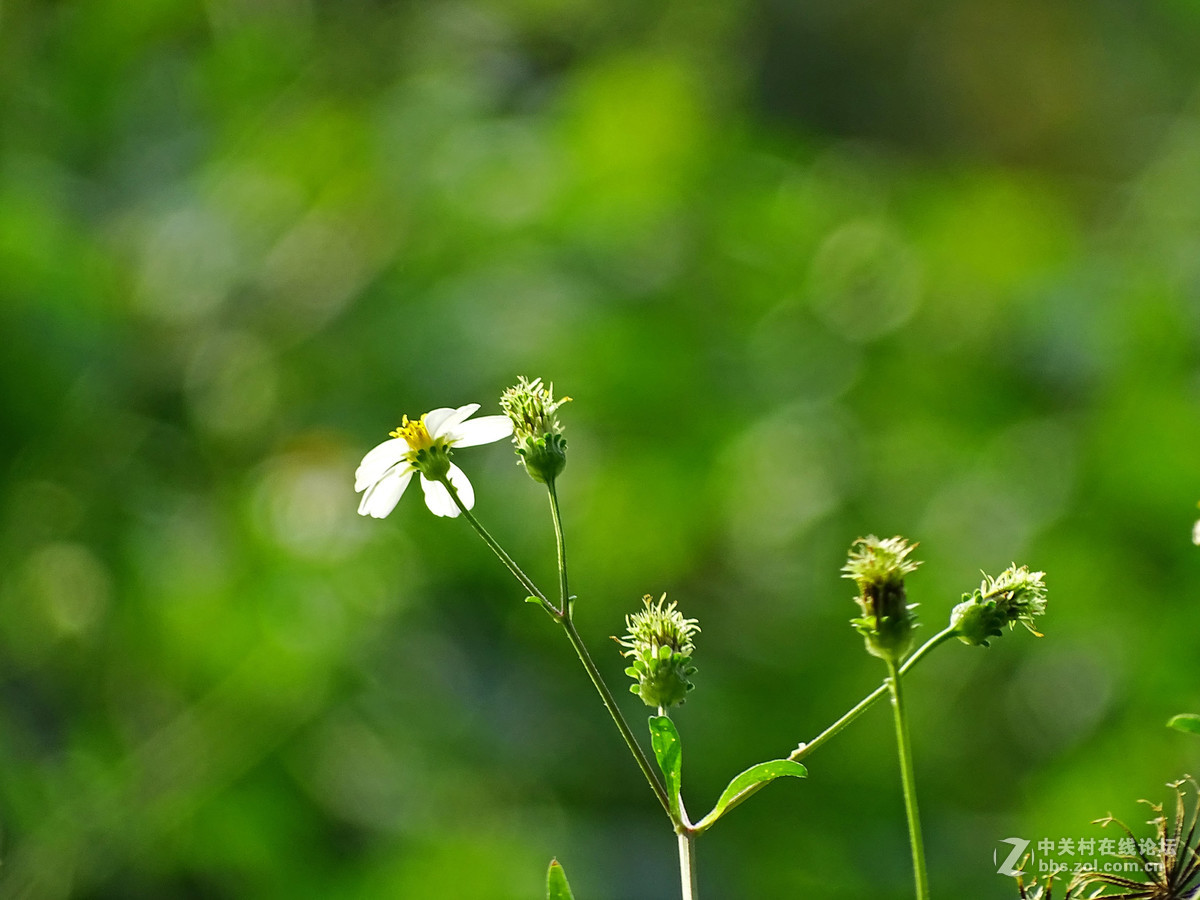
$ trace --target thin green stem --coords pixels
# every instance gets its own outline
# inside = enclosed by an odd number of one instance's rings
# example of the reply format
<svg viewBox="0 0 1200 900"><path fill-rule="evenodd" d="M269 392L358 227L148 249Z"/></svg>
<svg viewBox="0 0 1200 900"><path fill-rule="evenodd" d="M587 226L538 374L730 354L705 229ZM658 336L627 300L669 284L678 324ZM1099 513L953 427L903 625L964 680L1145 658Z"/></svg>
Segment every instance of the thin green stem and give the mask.
<svg viewBox="0 0 1200 900"><path fill-rule="evenodd" d="M923 839L917 802L911 748L903 698L901 670L893 660L888 660L889 675L888 687L891 694L903 789L912 856L917 900L929 900L928 874L926 870Z"/></svg>
<svg viewBox="0 0 1200 900"><path fill-rule="evenodd" d="M666 791L645 752L634 736L628 724L616 703L615 699L594 663L570 616L563 616L558 620L575 650L589 677L600 696L613 721L650 786L669 817L671 816L671 807Z"/></svg>
<svg viewBox="0 0 1200 900"><path fill-rule="evenodd" d="M446 488L461 514L487 545L504 564L530 595L539 599L556 616L560 614L553 606L545 595L489 533L460 498L457 491L447 478L443 477L440 481Z"/></svg>
<svg viewBox="0 0 1200 900"><path fill-rule="evenodd" d="M678 839L678 848L680 868L681 889L683 900L698 900L698 884L695 859L695 839L701 834L692 824L686 810L682 796L677 798L679 809L679 820L674 823ZM667 709L660 705L657 709L657 715L661 717L668 715Z"/></svg>
<svg viewBox="0 0 1200 900"><path fill-rule="evenodd" d="M957 628L953 626L948 627L932 637L906 659L899 669L901 675L906 673L925 655L934 648L952 638L956 637L958 633Z"/></svg>
<svg viewBox="0 0 1200 900"><path fill-rule="evenodd" d="M800 744L787 758L797 762L808 755L838 733L889 692L888 682L886 681L810 742ZM899 670L902 675L906 673L922 659L928 652L956 635L956 629L949 627L931 638L916 651L908 657Z"/></svg>
<svg viewBox="0 0 1200 900"><path fill-rule="evenodd" d="M787 758L793 761L798 761L805 757L836 735L869 708L878 700L887 693L887 686L885 682L867 696L814 739L810 742L800 744Z"/></svg>
<svg viewBox="0 0 1200 900"><path fill-rule="evenodd" d="M800 744L787 758L793 761L799 761L833 737L889 692L889 681L885 681L874 691L868 695L811 742ZM957 631L951 626L931 638L909 657L899 669L901 674L905 673L933 649L956 635ZM746 791L739 803L756 793L765 786L765 782L753 786ZM692 836L697 836L690 826L685 824ZM659 714L663 713L660 707Z"/></svg>
<svg viewBox="0 0 1200 900"><path fill-rule="evenodd" d="M560 615L555 619L563 628L619 732L650 785L666 811L670 816L670 804L665 790L644 750L634 736L631 729L578 632L573 621L573 604L569 594L567 565L564 534L554 479L546 481L555 534L560 586Z"/></svg>
<svg viewBox="0 0 1200 900"><path fill-rule="evenodd" d="M556 609L545 595L491 536L465 505L448 479L441 480L465 519L530 594L539 599L557 623L561 625L604 705L635 760L663 808L670 817L670 804L665 790L648 758L633 734L603 678L592 659L570 616L569 603L564 599L564 609ZM565 557L562 550L561 535L559 539L561 573L560 583L566 598ZM555 514L556 531L560 531L559 518ZM556 498L551 504L556 511Z"/></svg>
<svg viewBox="0 0 1200 900"><path fill-rule="evenodd" d="M826 729L810 742L801 744L786 757L792 761L800 761L840 732L890 691L887 680ZM954 627L949 627L931 638L909 657L899 670L903 675L933 649L956 635L957 631ZM749 788L742 799L746 799L766 786L764 782Z"/></svg>
<svg viewBox="0 0 1200 900"><path fill-rule="evenodd" d="M560 609L564 617L570 617L572 607L569 592L564 536L554 478L546 482L547 486L556 541L557 555L560 580Z"/></svg>
<svg viewBox="0 0 1200 900"><path fill-rule="evenodd" d="M681 890L683 900L698 900L699 896L698 884L695 861L695 840L696 836L691 830L685 830L678 833L678 846L680 865Z"/></svg>

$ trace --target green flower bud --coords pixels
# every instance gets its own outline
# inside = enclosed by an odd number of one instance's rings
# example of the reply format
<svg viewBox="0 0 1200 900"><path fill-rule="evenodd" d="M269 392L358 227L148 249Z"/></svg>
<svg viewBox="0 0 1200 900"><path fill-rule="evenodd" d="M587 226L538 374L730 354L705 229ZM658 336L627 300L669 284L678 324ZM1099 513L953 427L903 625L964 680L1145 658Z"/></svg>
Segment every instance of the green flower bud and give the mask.
<svg viewBox="0 0 1200 900"><path fill-rule="evenodd" d="M856 600L862 610L863 616L851 620L851 625L863 635L867 651L881 659L901 660L911 647L916 620L912 611L917 604L907 605L904 576L917 568L920 563L907 558L915 546L899 536L883 540L870 536L856 540L852 545L846 565L842 569L845 577L855 580L860 592Z"/></svg>
<svg viewBox="0 0 1200 900"><path fill-rule="evenodd" d="M622 654L633 662L624 672L637 682L629 690L639 696L647 706L666 709L684 702L686 695L694 686L689 679L697 671L691 664L691 655L694 650L692 639L700 630L696 620L684 618L677 610L674 602L664 606L666 594L654 604L649 594L643 598L645 609L625 617L628 633L624 639L615 639L625 649Z"/></svg>
<svg viewBox="0 0 1200 900"><path fill-rule="evenodd" d="M953 609L951 616L951 624L960 640L971 645L988 646L988 638L1001 636L1003 625L1011 629L1019 622L1035 635L1042 636L1034 626L1034 619L1046 611L1046 589L1043 572L1030 572L1027 567L1013 564L994 579L985 573L980 587L971 594L964 595L964 600Z"/></svg>
<svg viewBox="0 0 1200 900"><path fill-rule="evenodd" d="M566 397L556 401L553 396L553 384L548 388L542 385L540 377L530 381L521 375L517 385L506 389L500 400L501 408L513 423L513 441L521 463L533 479L541 483L551 483L565 467L567 443L556 415L557 409L572 398Z"/></svg>

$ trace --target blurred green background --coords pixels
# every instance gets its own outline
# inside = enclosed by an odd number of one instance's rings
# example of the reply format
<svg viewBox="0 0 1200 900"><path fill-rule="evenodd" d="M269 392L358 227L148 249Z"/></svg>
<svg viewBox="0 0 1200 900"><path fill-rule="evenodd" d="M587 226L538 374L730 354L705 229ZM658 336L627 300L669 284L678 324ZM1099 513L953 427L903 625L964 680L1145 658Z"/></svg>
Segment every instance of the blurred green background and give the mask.
<svg viewBox="0 0 1200 900"><path fill-rule="evenodd" d="M696 691L681 712L689 805L701 814L733 773L811 738L882 679L847 621L856 611L838 571L855 536L905 534L927 562L908 585L931 635L963 593L1013 561L1047 571L1052 603L1039 641L1020 629L986 650L948 645L910 678L916 763L935 897L1012 898L992 859L1000 839L1099 835L1089 821L1110 811L1148 833L1137 797L1166 798L1163 782L1200 769L1200 740L1164 729L1170 714L1200 710L1200 551L1189 542L1200 489L1200 10L1194 1L894 0L308 2L301 0L0 1L0 898L538 898L550 856L563 860L580 900L677 897L674 838L563 640L461 521L436 519L411 495L382 523L355 515L354 466L406 413L495 399L520 374L547 378L563 393L572 458L560 484L580 627L636 722L646 713L625 690L614 636L644 594L665 592L701 623ZM810 779L777 784L737 810L698 845L706 897L908 898L912 891L890 720L882 705L810 760ZM543 585L554 585L553 544L544 497L501 444L461 452L484 522Z"/></svg>

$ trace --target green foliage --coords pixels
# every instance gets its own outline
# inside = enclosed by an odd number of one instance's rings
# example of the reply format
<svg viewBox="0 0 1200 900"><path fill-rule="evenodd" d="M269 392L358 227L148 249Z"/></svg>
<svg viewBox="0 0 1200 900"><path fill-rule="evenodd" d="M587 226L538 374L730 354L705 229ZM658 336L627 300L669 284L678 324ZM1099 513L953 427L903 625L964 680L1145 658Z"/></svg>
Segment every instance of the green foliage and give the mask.
<svg viewBox="0 0 1200 900"><path fill-rule="evenodd" d="M759 788L782 776L803 777L808 773L804 766L791 760L779 759L756 764L737 775L724 790L712 810L694 825L696 835L705 831ZM667 716L651 716L649 720L652 748L664 778L673 816L677 822L682 822L682 743L674 722Z"/></svg>
<svg viewBox="0 0 1200 900"><path fill-rule="evenodd" d="M676 823L682 822L681 788L682 778L682 750L681 741L677 730L669 715L650 716L649 721L652 748L659 766L664 776L672 817Z"/></svg>
<svg viewBox="0 0 1200 900"><path fill-rule="evenodd" d="M0 646L0 897L200 897L529 899L552 848L587 846L590 872L617 869L627 848L599 835L650 834L663 820L613 735L541 617L461 522L436 519L413 497L382 524L355 515L353 467L404 413L495 399L523 371L570 385L571 466L561 486L582 633L612 635L649 584L669 586L705 624L704 705L689 721L689 787L716 793L738 767L808 738L879 679L875 661L855 658L837 572L847 540L876 528L922 541L921 608L933 622L977 576L1020 558L1054 575L1048 639L1006 645L1003 667L944 659L937 691L916 671L910 693L925 824L964 849L930 861L950 896L993 896L994 821L1018 834L1063 835L1174 772L1194 770L1194 742L1165 740L1159 722L1195 704L1195 604L1196 394L1200 115L1194 105L1197 4L978 3L897 5L872 18L858 4L553 2L193 4L97 0L86 3L5 3L0 19ZM791 790L770 791L707 839L723 844L727 896L899 900L911 889L862 875L862 837L889 833L895 763L878 709L814 759L792 833L773 836ZM524 566L547 559L545 503L500 447L463 453L481 516ZM670 896L670 873L643 894ZM942 715L943 703L987 715Z"/></svg>
<svg viewBox="0 0 1200 900"><path fill-rule="evenodd" d="M1169 727L1185 733L1196 734L1200 734L1200 715L1192 714L1179 714L1168 720L1167 725Z"/></svg>
<svg viewBox="0 0 1200 900"><path fill-rule="evenodd" d="M790 760L780 759L757 764L737 775L724 790L713 809L696 824L697 833L706 830L726 813L738 805L750 795L752 791L780 777L804 777L808 774L805 766Z"/></svg>
<svg viewBox="0 0 1200 900"><path fill-rule="evenodd" d="M564 869L556 860L552 860L549 866L547 874L547 900L574 900L574 896L569 885Z"/></svg>

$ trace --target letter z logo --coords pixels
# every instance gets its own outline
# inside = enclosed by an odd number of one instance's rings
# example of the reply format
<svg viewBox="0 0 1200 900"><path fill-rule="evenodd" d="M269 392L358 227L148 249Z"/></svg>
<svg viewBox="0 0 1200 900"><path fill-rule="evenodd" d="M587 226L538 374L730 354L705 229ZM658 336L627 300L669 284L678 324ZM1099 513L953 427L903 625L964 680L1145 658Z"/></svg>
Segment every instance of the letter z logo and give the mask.
<svg viewBox="0 0 1200 900"><path fill-rule="evenodd" d="M1001 839L1000 843L1011 844L1013 848L1011 852L1003 862L998 864L997 873L1011 877L1020 874L1017 866L1030 843L1029 839L1013 838ZM993 862L997 863L998 849L993 851Z"/></svg>

